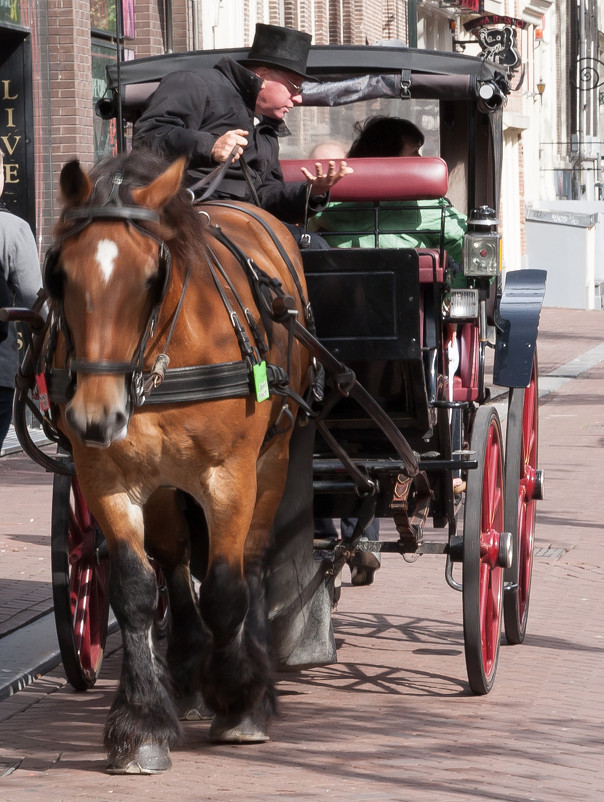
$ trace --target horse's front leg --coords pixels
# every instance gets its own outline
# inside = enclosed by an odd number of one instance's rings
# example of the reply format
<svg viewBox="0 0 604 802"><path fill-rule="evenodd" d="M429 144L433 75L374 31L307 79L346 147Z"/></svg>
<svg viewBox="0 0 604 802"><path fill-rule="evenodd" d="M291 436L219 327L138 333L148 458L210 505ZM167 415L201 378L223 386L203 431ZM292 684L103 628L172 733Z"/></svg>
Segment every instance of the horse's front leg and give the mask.
<svg viewBox="0 0 604 802"><path fill-rule="evenodd" d="M83 488L91 509L101 526L108 544L110 567L109 592L110 602L121 629L123 649L122 668L118 688L105 727L104 739L109 758L107 770L111 773L136 773L149 774L163 772L171 767L169 748L180 734L180 727L168 688L167 672L162 660L154 648L152 629L157 602L157 580L145 553L143 513L141 507L131 501L126 493L95 495L94 484Z"/></svg>
<svg viewBox="0 0 604 802"><path fill-rule="evenodd" d="M193 538L202 542L199 547L206 550L208 544L204 542L205 520L200 520L195 529L191 529L183 508L184 501L174 488L159 488L144 506L145 534L146 551L160 563L168 590L170 609L170 622L166 654L175 706L180 719L195 720L213 717L204 703L201 688L201 662L207 649L208 634L202 623L193 590L190 567Z"/></svg>
<svg viewBox="0 0 604 802"><path fill-rule="evenodd" d="M216 713L210 734L210 740L233 743L254 743L268 740L268 726L275 708L266 596L266 556L271 527L285 484L288 450L286 438L282 438L260 457L256 466L257 488L255 493L248 473L244 478L247 490L245 508L249 517L245 536L236 543L221 534L232 530L219 530L211 534L210 569L201 589L200 602L202 615L214 634L214 650L204 673L204 696ZM241 496L236 503L241 507Z"/></svg>

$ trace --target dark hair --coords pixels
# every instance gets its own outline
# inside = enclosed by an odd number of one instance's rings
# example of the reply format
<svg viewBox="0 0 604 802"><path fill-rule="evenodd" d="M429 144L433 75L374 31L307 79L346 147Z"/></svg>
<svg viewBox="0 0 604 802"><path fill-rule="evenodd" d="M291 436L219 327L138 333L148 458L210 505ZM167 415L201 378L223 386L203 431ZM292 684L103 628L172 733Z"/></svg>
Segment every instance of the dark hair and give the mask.
<svg viewBox="0 0 604 802"><path fill-rule="evenodd" d="M356 122L354 128L356 137L352 144L348 153L348 157L378 157L399 156L405 144L417 144L420 148L424 143L424 136L420 129L408 120L396 117L382 116L368 117L364 122Z"/></svg>

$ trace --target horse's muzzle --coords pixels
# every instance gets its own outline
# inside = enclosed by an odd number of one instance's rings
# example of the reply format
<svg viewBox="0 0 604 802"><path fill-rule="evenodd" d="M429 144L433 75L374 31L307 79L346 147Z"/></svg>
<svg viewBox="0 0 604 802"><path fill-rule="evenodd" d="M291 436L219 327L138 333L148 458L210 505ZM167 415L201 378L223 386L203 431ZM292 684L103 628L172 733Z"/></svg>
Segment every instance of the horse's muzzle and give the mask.
<svg viewBox="0 0 604 802"><path fill-rule="evenodd" d="M124 439L127 435L131 409L128 397L125 392L119 404L104 405L96 403L88 404L80 402L77 391L75 397L67 404L65 412L66 421L72 431L87 447L106 448Z"/></svg>

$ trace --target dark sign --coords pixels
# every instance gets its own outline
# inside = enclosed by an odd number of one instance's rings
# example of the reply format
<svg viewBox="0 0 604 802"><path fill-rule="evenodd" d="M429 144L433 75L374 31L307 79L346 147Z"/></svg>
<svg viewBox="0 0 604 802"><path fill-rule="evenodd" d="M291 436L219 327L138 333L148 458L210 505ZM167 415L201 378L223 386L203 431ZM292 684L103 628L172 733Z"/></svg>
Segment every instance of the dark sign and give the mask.
<svg viewBox="0 0 604 802"><path fill-rule="evenodd" d="M484 15L478 18L475 18L463 24L464 29L468 31L473 31L474 29L492 25L504 25L522 29L528 28L528 23L524 20L507 16L491 14L493 15Z"/></svg>
<svg viewBox="0 0 604 802"><path fill-rule="evenodd" d="M2 199L11 211L29 222L35 231L34 176L33 142L31 134L33 127L32 90L30 48L30 37L21 33L5 31L0 31L0 43L5 57L0 65L0 143L4 156L4 171L5 185Z"/></svg>
<svg viewBox="0 0 604 802"><path fill-rule="evenodd" d="M513 70L520 62L520 56L515 47L516 43L516 36L514 28L508 26L501 28L482 28L474 32L477 38L481 48L486 58L494 63L506 68Z"/></svg>

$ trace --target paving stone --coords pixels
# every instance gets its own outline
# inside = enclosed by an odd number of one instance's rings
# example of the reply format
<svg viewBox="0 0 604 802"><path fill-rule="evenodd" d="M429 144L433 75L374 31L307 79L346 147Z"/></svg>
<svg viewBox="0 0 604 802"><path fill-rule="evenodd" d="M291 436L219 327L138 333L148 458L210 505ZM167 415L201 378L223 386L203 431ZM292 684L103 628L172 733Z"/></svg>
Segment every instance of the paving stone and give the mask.
<svg viewBox="0 0 604 802"><path fill-rule="evenodd" d="M603 784L604 656L604 542L601 536L604 514L602 433L604 429L604 364L599 363L541 400L540 455L546 474L546 499L538 505L537 545L527 638L521 646L502 645L496 685L487 697L475 697L468 691L463 650L461 596L444 583L444 558L427 555L410 565L395 555L386 555L372 587L352 588L345 568L342 599L334 618L340 663L278 678L280 713L271 730L271 742L257 747L210 746L207 722L186 722L169 775L147 778L105 776L101 733L119 676L120 652L106 658L98 686L82 695L71 691L58 669L0 703L0 767L13 765L12 773L0 779L0 798L13 802L68 800L211 800L217 802L276 800L402 800L406 802L467 802L471 800L558 802L600 802ZM10 598L30 599L30 616L51 585L35 585L33 596L18 589L26 581L35 581L29 561L48 551L28 518L46 533L50 512L49 477L43 473L32 479L25 463L7 470L5 458L0 459L0 493L8 489L19 505L0 524L0 549L18 547L21 534L29 538L7 563L0 552L0 631ZM604 342L604 313L543 309L539 350L541 372L552 372ZM24 496L32 507L23 521ZM394 536L392 528L384 525L384 536Z"/></svg>

